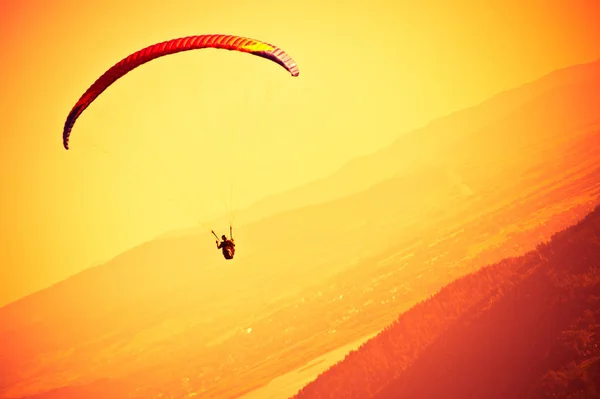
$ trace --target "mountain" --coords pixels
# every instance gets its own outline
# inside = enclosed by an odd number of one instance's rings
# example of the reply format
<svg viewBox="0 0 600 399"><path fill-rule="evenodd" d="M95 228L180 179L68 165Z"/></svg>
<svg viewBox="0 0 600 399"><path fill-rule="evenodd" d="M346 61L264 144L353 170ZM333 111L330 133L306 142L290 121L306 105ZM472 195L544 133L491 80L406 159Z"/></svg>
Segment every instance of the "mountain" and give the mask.
<svg viewBox="0 0 600 399"><path fill-rule="evenodd" d="M486 133L485 129L503 118L507 118L516 110L536 99L558 89L568 87L596 87L600 79L600 59L592 63L573 66L555 71L540 79L517 88L502 92L479 104L433 121L420 129L403 134L389 146L373 153L350 161L336 172L331 175L286 192L267 197L255 203L247 209L238 211L236 219L240 224L249 223L279 212L341 198L368 188L373 185L419 166L426 166L448 151L448 146L454 143L463 145L474 134ZM591 96L597 98L597 90L587 90ZM586 103L582 100L568 103L573 106ZM583 110L594 110L592 101L589 108L584 105ZM587 115L597 118L597 112L592 112ZM546 120L552 120L558 115L554 115ZM511 135L507 134L505 139L510 139ZM565 121L570 120L569 116L565 116ZM571 119L573 123L580 119Z"/></svg>
<svg viewBox="0 0 600 399"><path fill-rule="evenodd" d="M301 390L293 399L310 398L451 398L596 398L600 392L600 273L600 206L578 223L554 235L550 241L517 258L509 258L457 280L403 314L387 328Z"/></svg>
<svg viewBox="0 0 600 399"><path fill-rule="evenodd" d="M193 395L216 399L237 397L327 352L383 328L398 314L458 277L508 256L520 255L584 215L598 203L600 185L600 92L588 89L600 85L600 62L563 70L502 98L494 112L488 102L468 111L469 117L449 117L446 131L441 120L421 130L403 135L397 143L379 154L389 166L388 177L374 176L366 188L332 200L286 209L236 229L236 260L224 262L208 233L165 237L140 245L102 264L0 309L0 398L75 396L91 398L109 396L152 397ZM367 177L365 166L355 172L356 183Z"/></svg>

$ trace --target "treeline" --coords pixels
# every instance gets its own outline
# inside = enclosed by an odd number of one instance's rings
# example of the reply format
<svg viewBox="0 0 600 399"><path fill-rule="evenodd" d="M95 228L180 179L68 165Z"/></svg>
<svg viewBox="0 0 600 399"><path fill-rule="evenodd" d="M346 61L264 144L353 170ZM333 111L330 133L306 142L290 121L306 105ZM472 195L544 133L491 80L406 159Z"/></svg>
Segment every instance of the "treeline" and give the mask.
<svg viewBox="0 0 600 399"><path fill-rule="evenodd" d="M577 224L554 235L551 240L519 258L510 258L453 282L431 298L415 306L377 336L349 355L298 392L294 399L315 398L459 398L600 398L600 206Z"/></svg>

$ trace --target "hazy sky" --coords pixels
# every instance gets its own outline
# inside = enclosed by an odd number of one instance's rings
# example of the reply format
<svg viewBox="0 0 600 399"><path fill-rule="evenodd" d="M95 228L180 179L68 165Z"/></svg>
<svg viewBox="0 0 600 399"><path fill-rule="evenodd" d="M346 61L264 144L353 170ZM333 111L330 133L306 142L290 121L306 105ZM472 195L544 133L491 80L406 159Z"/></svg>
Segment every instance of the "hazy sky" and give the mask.
<svg viewBox="0 0 600 399"><path fill-rule="evenodd" d="M246 205L259 198L329 174L351 158L371 152L391 142L394 138L439 116L480 102L499 91L512 88L556 69L600 58L598 1L384 1L268 0L238 1L18 1L0 0L1 61L0 200L0 305L44 287L168 230L191 226L224 210L223 201L229 199L229 176L235 172L234 205ZM269 42L284 48L300 65L300 77L294 78L276 64L250 55L207 49L163 58L140 67L109 88L86 110L74 126L70 151L63 150L61 136L65 117L79 97L105 70L130 53L153 43L182 36L209 33L237 34Z"/></svg>

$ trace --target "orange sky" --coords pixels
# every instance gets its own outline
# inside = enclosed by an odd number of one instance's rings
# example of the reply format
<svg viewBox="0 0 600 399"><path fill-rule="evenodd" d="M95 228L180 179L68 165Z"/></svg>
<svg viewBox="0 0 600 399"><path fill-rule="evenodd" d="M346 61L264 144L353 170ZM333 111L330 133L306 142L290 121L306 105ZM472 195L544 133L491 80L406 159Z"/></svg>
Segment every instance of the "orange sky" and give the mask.
<svg viewBox="0 0 600 399"><path fill-rule="evenodd" d="M267 194L278 192L330 173L351 158L371 152L387 144L403 132L422 125L436 117L478 103L496 92L517 86L556 69L597 59L600 12L597 1L498 2L450 1L410 1L350 0L345 2L260 0L250 2L158 1L0 1L0 53L1 166L0 227L0 305L48 285L166 231L196 225L199 220L222 212L228 190L217 178L236 172L235 205L246 205ZM100 74L129 53L156 42L187 35L208 33L238 34L270 42L285 49L300 64L300 78L292 78L278 66L260 58L223 51L204 50L163 58L138 68L102 94L83 114L73 129L70 152L62 148L61 133L66 116L77 99Z"/></svg>

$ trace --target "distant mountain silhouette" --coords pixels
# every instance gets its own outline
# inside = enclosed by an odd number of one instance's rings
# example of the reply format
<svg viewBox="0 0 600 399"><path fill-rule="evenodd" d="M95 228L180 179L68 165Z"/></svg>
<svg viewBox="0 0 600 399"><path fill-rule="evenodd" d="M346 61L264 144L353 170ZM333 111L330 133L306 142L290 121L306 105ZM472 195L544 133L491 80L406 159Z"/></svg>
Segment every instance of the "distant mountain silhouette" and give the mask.
<svg viewBox="0 0 600 399"><path fill-rule="evenodd" d="M236 219L243 224L283 211L337 199L365 189L377 183L414 169L416 165L427 166L439 156L445 157L452 146L463 145L475 134L487 137L491 133L498 135L498 131L487 131L488 127L492 126L502 119L510 120L513 112L538 98L540 103L544 103L543 97L554 91L558 99L561 95L556 91L562 88L576 88L576 97L583 93L583 98L563 97L563 104L556 103L554 109L548 109L545 117L538 120L539 127L553 126L553 121L562 114L565 122L572 122L577 128L579 123L585 124L591 120L598 122L598 90L589 90L590 87L600 87L600 60L591 63L572 66L555 71L540 79L517 88L502 92L477 105L437 119L417 130L404 133L391 145L376 152L350 161L336 172L329 176L282 193L270 196L257 202L247 209L238 211ZM512 131L505 130L499 138L508 143L522 130ZM474 146L473 151L481 150Z"/></svg>
<svg viewBox="0 0 600 399"><path fill-rule="evenodd" d="M507 259L451 283L434 296L401 315L398 320L301 390L293 399L316 398L359 398L363 399L414 398L594 398L600 395L600 235L600 206L578 224L554 235L551 241L518 258Z"/></svg>
<svg viewBox="0 0 600 399"><path fill-rule="evenodd" d="M209 233L160 238L132 249L99 266L91 268L60 283L0 308L0 398L75 392L77 397L95 398L102 381L109 396L151 397L160 387L184 394L202 388L212 399L227 398L268 381L274 374L292 370L313 355L349 343L364 333L377 331L391 317L421 297L432 293L455 278L510 255L523 253L593 208L600 192L600 91L588 89L600 86L600 62L565 69L521 88L506 92L476 107L439 120L422 129L401 136L393 146L350 164L329 180L317 183L305 192L273 201L268 215L258 210L256 220L234 231L238 245L235 260L225 264ZM352 281L352 287L368 286L369 290L355 290L358 308L381 293L373 281L391 281L392 273L404 273L402 305L370 305L368 312L356 312L347 320L337 312L347 312L334 301L324 302L314 292L323 293L337 282ZM325 335L319 329L335 316L354 324L367 323L370 331L355 330ZM277 353L257 366L254 362L269 351ZM246 333L248 326L259 323L264 329ZM377 319L356 319L366 313L379 315ZM300 342L293 354L287 352L291 342ZM172 373L175 367L191 381Z"/></svg>

